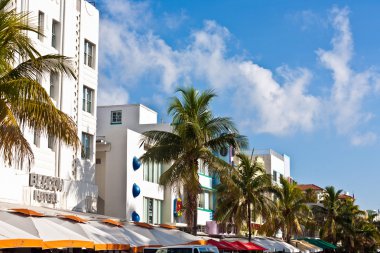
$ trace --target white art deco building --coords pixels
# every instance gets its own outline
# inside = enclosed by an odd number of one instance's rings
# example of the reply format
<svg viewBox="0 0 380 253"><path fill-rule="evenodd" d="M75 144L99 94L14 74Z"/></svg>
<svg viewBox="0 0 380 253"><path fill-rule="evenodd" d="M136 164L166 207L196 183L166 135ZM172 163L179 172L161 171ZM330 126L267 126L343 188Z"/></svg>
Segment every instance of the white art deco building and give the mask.
<svg viewBox="0 0 380 253"><path fill-rule="evenodd" d="M95 184L95 143L94 138L96 130L96 98L98 79L98 63L97 59L99 30L99 13L95 6L85 0L15 0L10 3L10 8L14 8L18 12L28 12L32 18L31 20L45 36L29 34L41 54L61 54L72 58L77 79L54 73L45 73L39 80L50 96L55 105L61 110L73 118L78 128L78 135L82 142L82 148L77 152L53 139L24 128L24 134L32 146L35 158L34 163L31 168L7 167L0 158L0 202L5 202L25 205L49 207L58 209L95 212L98 190Z"/></svg>
<svg viewBox="0 0 380 253"><path fill-rule="evenodd" d="M165 187L159 184L160 175L169 168L169 164L148 163L135 167L137 159L145 153L146 147L140 143L144 132L149 130L172 131L170 124L158 123L156 112L140 104L130 104L126 105L99 106L97 120L96 177L96 182L99 188L98 213L130 220L138 217L140 221L152 224L170 224L180 226L184 225L184 217L177 212L177 205L182 199L178 192L170 187ZM201 164L198 175L203 192L199 195L198 212L198 226L202 228L206 227L206 222L212 220L213 206L213 179L208 173L208 169Z"/></svg>

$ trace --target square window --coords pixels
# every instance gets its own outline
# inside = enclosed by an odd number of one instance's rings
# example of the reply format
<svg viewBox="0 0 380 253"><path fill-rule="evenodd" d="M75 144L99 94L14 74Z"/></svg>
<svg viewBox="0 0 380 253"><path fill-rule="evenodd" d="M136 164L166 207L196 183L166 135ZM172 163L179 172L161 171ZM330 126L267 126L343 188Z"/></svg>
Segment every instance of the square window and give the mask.
<svg viewBox="0 0 380 253"><path fill-rule="evenodd" d="M86 40L85 39L84 57L84 64L92 68L95 68L95 45L92 43Z"/></svg>
<svg viewBox="0 0 380 253"><path fill-rule="evenodd" d="M85 111L89 113L92 113L92 109L94 93L94 90L91 89L86 86L84 86L83 89L83 94L82 107L83 111Z"/></svg>
<svg viewBox="0 0 380 253"><path fill-rule="evenodd" d="M122 124L122 111L120 110L118 111L111 111L111 124Z"/></svg>

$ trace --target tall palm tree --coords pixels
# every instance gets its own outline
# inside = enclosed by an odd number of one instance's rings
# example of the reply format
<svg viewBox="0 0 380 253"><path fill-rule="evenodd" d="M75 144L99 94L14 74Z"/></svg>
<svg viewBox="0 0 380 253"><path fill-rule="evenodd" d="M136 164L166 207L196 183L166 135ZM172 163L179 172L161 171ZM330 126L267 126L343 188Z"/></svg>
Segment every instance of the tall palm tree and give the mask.
<svg viewBox="0 0 380 253"><path fill-rule="evenodd" d="M22 128L27 127L43 134L55 137L67 144L77 148L79 144L77 133L76 125L70 117L59 110L55 107L45 89L36 81L37 77L46 72L54 71L64 73L70 76L75 76L70 66L68 58L58 55L46 55L42 56L36 49L27 33L39 33L38 29L28 24L29 17L29 13L16 13L15 11L7 9L7 5L12 0L0 0L0 129L0 154L10 166L16 159L21 165L26 158L30 167L30 165L34 158L32 150L28 142L23 135Z"/></svg>
<svg viewBox="0 0 380 253"><path fill-rule="evenodd" d="M162 174L160 178L160 183L164 185L179 185L183 186L185 196L184 203L186 219L188 226L192 228L192 234L196 234L197 230L197 207L198 195L201 191L198 173L198 162L201 160L206 164L211 172L221 173L229 165L215 156L212 152L229 147L238 148L247 144L246 138L240 135L232 122L229 118L221 117L214 117L210 108L210 103L216 95L213 91L209 90L201 92L192 87L188 88L181 88L176 91L180 93L181 98L173 97L167 112L173 117L172 124L172 132L158 131L146 131L142 140L142 144L146 144L150 147L141 158L142 162L151 161L166 163L173 162L169 169Z"/></svg>
<svg viewBox="0 0 380 253"><path fill-rule="evenodd" d="M219 221L224 222L232 220L239 229L245 221L248 228L248 240L251 241L252 233L251 221L257 219L259 215L264 216L271 212L273 206L273 202L271 198L270 193L276 192L275 186L273 187L270 175L266 173L262 163L258 162L257 159L253 160L245 154L239 153L237 156L239 163L238 167L233 170L230 177L227 177L223 179L221 184L217 188L217 207L215 215Z"/></svg>
<svg viewBox="0 0 380 253"><path fill-rule="evenodd" d="M341 201L339 197L343 190L336 191L333 186L326 186L322 199L322 203L324 207L325 213L325 220L323 221L324 225L322 227L321 234L323 238L335 244L336 244L337 240L337 222L339 218L339 214L338 212L341 205Z"/></svg>
<svg viewBox="0 0 380 253"><path fill-rule="evenodd" d="M281 176L280 181L279 194L276 201L277 211L273 216L268 219L263 226L263 230L271 231L272 234L280 229L282 230L284 239L288 242L290 242L292 235L298 235L302 233L302 225L306 223L311 217L311 212L307 204L307 200L305 197L305 195L295 182L290 182Z"/></svg>

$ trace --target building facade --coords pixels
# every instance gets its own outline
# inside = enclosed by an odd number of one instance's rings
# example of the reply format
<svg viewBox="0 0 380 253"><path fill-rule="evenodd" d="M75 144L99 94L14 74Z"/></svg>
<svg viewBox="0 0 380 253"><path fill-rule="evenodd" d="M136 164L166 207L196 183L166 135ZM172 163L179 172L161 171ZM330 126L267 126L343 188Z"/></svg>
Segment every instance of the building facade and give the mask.
<svg viewBox="0 0 380 253"><path fill-rule="evenodd" d="M141 104L130 104L132 105L109 106L99 106L97 119L96 164L96 182L99 188L98 209L99 213L134 221L137 217L140 221L152 224L164 224L186 225L181 210L182 197L180 193L182 190L161 186L158 181L162 173L169 168L170 164L146 163L141 165L138 160L144 153L147 147L141 144L142 133L149 130L173 131L169 124L162 124L157 122L157 113ZM198 225L205 226L207 221L212 219L213 200L212 196L213 186L213 179L209 174L207 168L200 163L199 174L199 179L204 192L199 196L198 213Z"/></svg>
<svg viewBox="0 0 380 253"><path fill-rule="evenodd" d="M13 0L8 6L18 12L30 13L30 21L44 36L30 32L30 36L39 52L43 55L48 54L61 54L72 58L73 66L76 77L74 78L52 72L43 74L38 80L46 90L57 108L72 117L78 128L78 135L82 142L82 148L76 151L49 137L25 128L24 135L30 143L35 156L34 163L30 168L13 166L8 168L0 158L0 202L5 202L36 206L41 206L69 210L92 212L96 212L97 188L95 181L95 142L94 137L96 133L96 97L98 81L98 63L97 58L99 34L99 13L95 6L84 0Z"/></svg>
<svg viewBox="0 0 380 253"><path fill-rule="evenodd" d="M171 131L170 125L166 124L157 124L157 113L150 109L142 105L122 105L118 106L98 106L98 113L97 137L96 146L96 182L99 188L98 209L99 213L125 219L132 220L132 215L138 216L140 221L156 224L161 223L162 219L164 195L164 188L159 185L158 180L163 170L164 165L155 163L145 164L140 164L138 159L145 151L146 147L140 145L140 141L142 137L142 133L149 130L158 130Z"/></svg>
<svg viewBox="0 0 380 253"><path fill-rule="evenodd" d="M285 154L281 154L271 149L254 149L254 151L245 151L246 154L251 156L252 154L253 159L257 158L263 162L266 172L272 176L272 181L277 184L280 184L280 178L283 177L287 179L291 179L290 170L290 157Z"/></svg>

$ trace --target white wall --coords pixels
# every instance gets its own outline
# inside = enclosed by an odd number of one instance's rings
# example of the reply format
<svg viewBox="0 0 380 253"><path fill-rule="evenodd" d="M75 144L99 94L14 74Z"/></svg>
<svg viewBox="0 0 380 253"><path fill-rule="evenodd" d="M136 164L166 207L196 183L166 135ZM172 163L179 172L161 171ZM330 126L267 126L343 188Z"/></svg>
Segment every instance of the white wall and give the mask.
<svg viewBox="0 0 380 253"><path fill-rule="evenodd" d="M97 9L84 0L79 0L81 8L77 9L77 1L69 0L42 0L34 1L16 0L14 4L16 10L30 13L33 25L37 26L37 18L39 10L45 13L44 30L45 37L40 41L35 33L29 33L41 55L50 54L63 54L73 59L73 66L77 79L67 77L63 75L59 77L59 86L56 92L57 97L51 100L57 107L74 119L78 126L78 135L81 139L82 130L95 136L96 130L96 95L93 100L93 114L82 112L82 99L81 94L84 84L91 87L96 94L98 78L97 68L86 71L83 61L83 54L84 38L89 38L93 43L98 44L99 14ZM71 147L67 147L56 141L54 152L46 146L48 142L46 136L40 136L40 147L36 147L33 143L33 132L25 128L24 135L31 144L35 157L35 161L29 171L44 175L58 177L64 180L64 191L57 193L59 202L55 205L35 202L31 199L32 188L28 186L29 175L26 167L18 168L15 164L10 168L0 162L0 170L1 180L6 179L0 186L0 201L4 201L24 204L39 205L62 209L86 211L86 198L90 197L96 200L98 190L95 184L95 156L88 160L81 160L80 155L80 147L76 153ZM52 23L53 19L61 24L57 39L58 49L51 47ZM46 73L42 77L41 84L49 94L50 86L50 74ZM92 150L95 151L95 140L94 138ZM12 191L8 191L11 184Z"/></svg>
<svg viewBox="0 0 380 253"><path fill-rule="evenodd" d="M98 184L102 185L99 189L99 196L104 196L105 204L105 214L130 220L133 211L137 212L143 221L143 198L147 197L160 200L164 200L164 189L157 184L143 181L143 165L136 171L133 170L132 162L134 157L138 158L145 152L143 147L139 146L142 137L141 133L149 129L170 129L167 124L164 126L156 124L157 120L157 113L142 105L119 105L117 106L98 106L98 128L97 130L98 136L104 138L111 148L109 152L101 151L97 151L97 158L105 159L105 168L102 164L97 170L103 169L106 173L105 178L97 177ZM122 124L111 125L111 111L118 111L122 111ZM140 187L141 191L139 197L134 198L132 194L132 187L135 182Z"/></svg>

